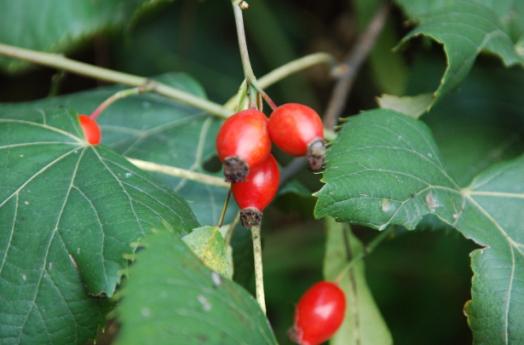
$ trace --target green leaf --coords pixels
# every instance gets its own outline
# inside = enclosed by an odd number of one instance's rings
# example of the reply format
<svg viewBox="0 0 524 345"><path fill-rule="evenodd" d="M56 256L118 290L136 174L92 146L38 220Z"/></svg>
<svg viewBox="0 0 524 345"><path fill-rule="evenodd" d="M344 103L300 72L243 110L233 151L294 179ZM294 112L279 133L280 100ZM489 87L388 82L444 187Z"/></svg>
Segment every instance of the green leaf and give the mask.
<svg viewBox="0 0 524 345"><path fill-rule="evenodd" d="M331 218L326 218L327 235L326 252L324 262L324 276L326 280L337 281L339 285L345 292L347 308L344 323L329 343L333 345L393 345L393 340L367 285L365 276L363 260L359 261L355 266L345 273L342 279L337 280L349 261L362 253L363 247L361 243L353 234L348 225L337 223ZM347 257L346 249L352 257Z"/></svg>
<svg viewBox="0 0 524 345"><path fill-rule="evenodd" d="M524 57L519 55L507 29L500 19L497 12L493 9L477 1L415 1L397 0L415 20L420 24L402 40L402 44L417 36L426 36L443 45L447 60L447 66L438 88L433 94L433 102L427 107L428 111L432 104L458 86L467 75L472 67L477 56L482 51L496 55L501 59L505 66L520 65L524 64Z"/></svg>
<svg viewBox="0 0 524 345"><path fill-rule="evenodd" d="M143 0L107 0L103 1L81 0L69 1L37 0L12 1L8 0L0 0L0 42L11 45L40 51L59 52L68 52L88 39L103 31L116 29L129 25L130 21L144 5L153 6L166 0L160 0L147 1ZM12 71L16 71L28 66L27 63L4 58L0 58L0 67Z"/></svg>
<svg viewBox="0 0 524 345"><path fill-rule="evenodd" d="M328 154L324 180L326 184L318 193L319 198L315 211L317 217L332 215L338 220L362 224L381 230L389 225L398 224L412 230L425 216L433 215L458 230L467 238L471 239L485 248L472 252L472 265L474 273L472 284L472 300L467 309L469 322L473 331L475 342L481 344L516 344L524 340L524 317L520 307L524 302L521 292L524 288L524 247L522 236L524 220L524 156L508 162L498 164L477 176L467 188L460 188L444 169L439 153L429 130L423 123L394 112L385 110L374 110L349 119Z"/></svg>
<svg viewBox="0 0 524 345"><path fill-rule="evenodd" d="M128 157L177 167L203 173L212 174L204 170L203 165L206 161L215 155L215 138L220 124L219 120L202 111L178 104L173 101L157 95L148 94L128 98L118 101L105 110L99 119L103 132L103 144ZM201 224L217 224L221 209L227 193L226 188L203 184L155 172L153 176L180 195L189 203ZM44 110L60 106L74 109L81 113L90 113L103 101L119 89L118 87L107 87L94 90L32 102L0 105L0 116L26 113L28 109L35 110ZM184 74L168 74L158 78L163 82L201 97L205 97L205 93L196 81ZM235 212L235 207L230 207L225 222L230 222ZM220 172L215 176L222 176Z"/></svg>
<svg viewBox="0 0 524 345"><path fill-rule="evenodd" d="M94 335L97 327L103 319L103 296L112 296L120 279L119 271L127 265L123 255L132 251L130 244L162 222L170 224L180 235L195 227L197 223L190 209L182 199L160 187L119 155L102 146L90 146L84 141L76 114L62 110L53 112L41 111L27 112L26 117L0 117L0 173L2 177L0 192L0 257L0 343L5 344L83 344Z"/></svg>
<svg viewBox="0 0 524 345"><path fill-rule="evenodd" d="M377 98L377 102L380 107L384 109L388 109L396 111L407 115L414 118L418 118L427 111L433 101L433 96L430 94L422 94L415 96L400 97L398 96L384 94Z"/></svg>
<svg viewBox="0 0 524 345"><path fill-rule="evenodd" d="M211 271L198 260L177 236L165 231L160 231L146 237L143 242L144 250L137 255L136 261L129 270L128 278L122 292L122 299L117 309L118 317L122 325L117 341L117 345L138 344L172 345L176 344L277 344L267 320L253 297L235 283Z"/></svg>
<svg viewBox="0 0 524 345"><path fill-rule="evenodd" d="M233 274L232 248L226 243L218 227L206 226L195 229L190 233L184 236L183 239L186 244L193 252L197 256L211 269L219 273L228 278L232 278Z"/></svg>

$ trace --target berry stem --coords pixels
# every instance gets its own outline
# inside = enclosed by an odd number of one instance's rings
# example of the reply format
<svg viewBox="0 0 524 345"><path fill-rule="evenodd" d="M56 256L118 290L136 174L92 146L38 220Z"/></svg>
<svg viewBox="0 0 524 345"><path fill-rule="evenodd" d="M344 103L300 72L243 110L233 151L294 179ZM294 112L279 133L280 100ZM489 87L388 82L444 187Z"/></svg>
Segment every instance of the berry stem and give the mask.
<svg viewBox="0 0 524 345"><path fill-rule="evenodd" d="M264 100L270 107L273 111L276 110L277 106L275 103L265 91L259 86L258 82L252 81L252 84L253 86L256 90L262 97Z"/></svg>
<svg viewBox="0 0 524 345"><path fill-rule="evenodd" d="M228 229L225 236L225 240L228 245L230 245L232 237L233 237L234 233L235 230L240 220L240 211L238 211L232 223L228 225Z"/></svg>
<svg viewBox="0 0 524 345"><path fill-rule="evenodd" d="M104 101L91 113L90 118L96 120L101 113L111 105L115 102L121 99L146 92L151 91L150 83L145 85L128 89L118 91Z"/></svg>
<svg viewBox="0 0 524 345"><path fill-rule="evenodd" d="M25 49L3 44L0 43L0 55L11 57L62 70L104 81L138 87L151 84L151 91L180 102L205 111L212 115L222 118L227 118L230 114L230 110L218 104L159 82L154 82L146 78L138 76L108 69L69 59L59 54L48 53Z"/></svg>
<svg viewBox="0 0 524 345"><path fill-rule="evenodd" d="M265 294L264 290L263 271L262 253L261 242L261 231L260 225L251 227L252 238L254 259L255 279L256 294L256 298L264 314L266 314Z"/></svg>
<svg viewBox="0 0 524 345"><path fill-rule="evenodd" d="M379 234L371 241L363 249L360 253L352 257L350 252L349 245L350 245L346 235L345 238L346 246L346 253L348 256L348 261L344 267L340 270L335 279L336 282L340 283L345 274L353 268L357 264L373 251L377 246L387 238L391 236L394 231L395 227L391 226ZM347 231L352 231L349 227Z"/></svg>
<svg viewBox="0 0 524 345"><path fill-rule="evenodd" d="M232 191L231 193L231 188L229 188L220 214L219 221L217 226L220 227L222 227L224 222L225 216L227 212L228 205L231 197Z"/></svg>
<svg viewBox="0 0 524 345"><path fill-rule="evenodd" d="M185 179L212 186L224 188L229 188L230 184L226 182L221 178L193 171L172 166L164 165L152 162L135 159L128 157L126 157L130 162L139 168L145 171L160 173L165 175L177 177Z"/></svg>

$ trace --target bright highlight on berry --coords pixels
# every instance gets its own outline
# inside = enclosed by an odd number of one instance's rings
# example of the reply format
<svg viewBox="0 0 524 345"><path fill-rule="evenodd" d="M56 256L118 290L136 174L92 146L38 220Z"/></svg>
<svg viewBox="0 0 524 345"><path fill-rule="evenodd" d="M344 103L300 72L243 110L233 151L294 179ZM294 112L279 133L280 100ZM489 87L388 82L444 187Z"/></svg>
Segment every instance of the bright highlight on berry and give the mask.
<svg viewBox="0 0 524 345"><path fill-rule="evenodd" d="M98 145L101 141L101 130L97 122L87 115L79 115L78 117L86 140L89 144L94 145Z"/></svg>
<svg viewBox="0 0 524 345"><path fill-rule="evenodd" d="M295 323L289 334L294 342L300 345L318 345L326 341L334 335L341 325L345 317L346 304L344 292L333 282L322 281L317 283L307 290L300 299L295 310Z"/></svg>
<svg viewBox="0 0 524 345"><path fill-rule="evenodd" d="M255 109L248 109L235 114L227 119L223 124L219 131L216 141L216 147L219 159L223 162L226 181L231 182L240 182L245 180L251 168L267 159L271 150L271 143L267 129L267 118L263 113Z"/></svg>

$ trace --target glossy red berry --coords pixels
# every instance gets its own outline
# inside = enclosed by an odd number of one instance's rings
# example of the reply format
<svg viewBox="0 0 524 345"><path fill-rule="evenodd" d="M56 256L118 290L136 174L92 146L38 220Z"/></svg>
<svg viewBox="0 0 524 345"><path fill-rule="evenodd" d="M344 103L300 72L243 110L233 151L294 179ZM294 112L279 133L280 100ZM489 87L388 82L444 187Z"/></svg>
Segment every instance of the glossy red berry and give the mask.
<svg viewBox="0 0 524 345"><path fill-rule="evenodd" d="M277 193L279 184L280 174L277 162L273 156L269 155L265 161L253 167L244 182L233 183L231 188L234 197L241 210L241 222L244 227L250 227L260 224L262 217L262 212L271 202Z"/></svg>
<svg viewBox="0 0 524 345"><path fill-rule="evenodd" d="M316 171L320 170L324 164L325 150L325 145L322 120L318 114L311 108L301 104L293 103L289 103L280 106L274 110L269 119L268 125L268 129L271 140L282 150L290 155L299 156L307 155L308 160L311 170Z"/></svg>
<svg viewBox="0 0 524 345"><path fill-rule="evenodd" d="M255 109L249 109L240 112L230 117L224 122L219 131L216 141L216 148L218 153L219 159L223 162L226 181L233 182L237 182L244 181L251 168L264 161L270 153L271 149L271 143L267 129L267 118L263 113Z"/></svg>
<svg viewBox="0 0 524 345"><path fill-rule="evenodd" d="M317 345L322 343L331 338L341 325L344 319L346 304L344 292L335 284L327 281L322 281L317 283L306 291L299 301L295 311L295 322L292 331L292 336L294 341L301 345Z"/></svg>
<svg viewBox="0 0 524 345"><path fill-rule="evenodd" d="M91 118L87 115L79 115L79 120L86 140L89 144L96 145L100 143L101 139L101 130L96 121Z"/></svg>

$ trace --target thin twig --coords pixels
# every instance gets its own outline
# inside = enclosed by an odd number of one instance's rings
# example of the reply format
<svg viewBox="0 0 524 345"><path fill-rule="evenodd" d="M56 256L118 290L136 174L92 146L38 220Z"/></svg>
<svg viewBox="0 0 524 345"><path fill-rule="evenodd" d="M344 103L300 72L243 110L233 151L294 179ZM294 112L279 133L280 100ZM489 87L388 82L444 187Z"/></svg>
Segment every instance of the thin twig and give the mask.
<svg viewBox="0 0 524 345"><path fill-rule="evenodd" d="M146 84L144 87L136 87L128 89L121 90L116 92L100 104L89 116L95 121L101 113L111 105L117 101L124 98L150 91Z"/></svg>
<svg viewBox="0 0 524 345"><path fill-rule="evenodd" d="M244 75L248 83L250 83L256 80L256 78L251 65L247 46L247 42L245 32L243 16L243 11L240 4L242 2L232 1L233 10L234 14L240 53Z"/></svg>
<svg viewBox="0 0 524 345"><path fill-rule="evenodd" d="M7 45L0 43L0 55L2 55L27 61L37 64L71 72L77 74L104 81L138 87L146 85L150 85L151 91L173 99L177 101L205 111L211 114L223 118L230 116L230 110L218 104L159 82L152 81L147 78L108 69L73 60L65 57L61 55L30 50Z"/></svg>
<svg viewBox="0 0 524 345"><path fill-rule="evenodd" d="M339 78L333 90L324 115L324 121L325 133L334 138L334 128L343 109L355 78L363 63L373 47L384 24L390 7L386 4L381 7L374 16L370 23L347 56L343 63L333 69L335 77ZM306 160L300 158L296 158L282 169L282 174L281 185L303 169L307 164Z"/></svg>
<svg viewBox="0 0 524 345"><path fill-rule="evenodd" d="M326 64L329 66L334 66L335 60L333 56L327 53L320 52L307 55L287 63L277 68L258 79L258 86L264 89L282 80L291 75L316 65L322 64Z"/></svg>
<svg viewBox="0 0 524 345"><path fill-rule="evenodd" d="M227 193L220 215L218 223L217 227L218 225L219 229L223 225L227 211L227 210L231 196L231 188L230 188Z"/></svg>
<svg viewBox="0 0 524 345"><path fill-rule="evenodd" d="M372 19L370 23L359 39L342 64L335 69L335 76L339 78L332 93L327 109L324 115L324 122L326 128L333 130L344 107L348 96L351 90L354 81L363 63L366 59L375 43L385 23L389 10L389 4L382 5Z"/></svg>
<svg viewBox="0 0 524 345"><path fill-rule="evenodd" d="M181 178L186 179L213 186L225 188L229 188L230 184L226 182L221 178L176 167L172 166L164 165L148 161L145 161L126 157L129 161L139 168L146 171L161 173L167 175Z"/></svg>
<svg viewBox="0 0 524 345"><path fill-rule="evenodd" d="M255 280L256 294L256 298L264 314L266 314L266 308L264 288L263 273L262 257L261 236L260 226L255 226L251 228L254 257Z"/></svg>
<svg viewBox="0 0 524 345"><path fill-rule="evenodd" d="M228 245L230 245L232 239L236 228L240 221L240 211L238 211L232 223L229 224L228 227L225 237L225 240Z"/></svg>

